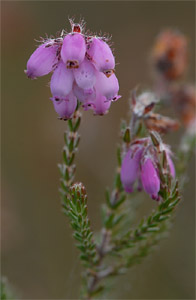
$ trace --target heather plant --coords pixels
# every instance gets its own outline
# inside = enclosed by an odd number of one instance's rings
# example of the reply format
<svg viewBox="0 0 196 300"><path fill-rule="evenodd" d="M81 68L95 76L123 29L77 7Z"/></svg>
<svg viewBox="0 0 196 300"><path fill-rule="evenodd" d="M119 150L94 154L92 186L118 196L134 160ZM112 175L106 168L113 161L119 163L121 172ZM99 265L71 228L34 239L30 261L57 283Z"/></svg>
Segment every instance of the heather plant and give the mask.
<svg viewBox="0 0 196 300"><path fill-rule="evenodd" d="M193 111L195 107L195 93L189 84L181 86L179 78L185 75L187 64L187 41L185 36L178 32L168 30L159 34L152 51L152 65L155 77L154 89L150 91L139 91L133 88L128 102L129 110L129 116L127 120L123 120L120 127L121 142L117 147L117 166L114 176L114 183L112 188L105 191L105 201L101 209L102 227L99 232L92 232L88 210L87 192L82 182L75 182L76 166L74 162L80 140L79 130L82 117L82 110L93 110L95 115L103 115L108 113L111 103L119 99L119 84L115 72L115 59L109 44L109 38L97 36L85 30L84 22L77 24L71 19L71 32L62 31L58 37L43 39L40 45L31 56L27 63L27 68L25 72L29 78L34 79L52 72L50 86L54 108L61 120L66 120L67 128L64 134L63 162L58 165L60 173L60 193L63 212L70 222L83 267L80 293L78 297L82 299L102 299L108 296L109 279L124 273L135 264L140 263L165 236L171 227L177 207L181 199L181 192L186 178L185 174L186 168L195 144L195 134L194 130L195 118ZM173 154L171 147L164 142L166 133L178 130L180 122L163 115L157 112L157 106L160 110L163 105L173 105L186 128L182 139L179 143L178 152ZM135 226L132 225L134 210L134 198L138 197L144 192L148 201L154 201L155 207L150 214L137 221Z"/></svg>

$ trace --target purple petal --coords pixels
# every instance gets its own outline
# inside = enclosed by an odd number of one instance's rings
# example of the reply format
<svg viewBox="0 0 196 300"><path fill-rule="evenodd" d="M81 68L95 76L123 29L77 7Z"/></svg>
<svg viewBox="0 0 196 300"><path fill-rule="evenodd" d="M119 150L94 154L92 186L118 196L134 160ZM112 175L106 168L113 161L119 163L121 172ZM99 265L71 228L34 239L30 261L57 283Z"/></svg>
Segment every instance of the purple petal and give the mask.
<svg viewBox="0 0 196 300"><path fill-rule="evenodd" d="M27 63L27 68L26 73L29 78L34 79L37 77L43 76L49 73L53 70L55 65L58 61L57 54L58 46L56 45L50 45L49 47L49 43L45 43L38 47L33 53L30 57Z"/></svg>
<svg viewBox="0 0 196 300"><path fill-rule="evenodd" d="M95 99L96 95L95 90L84 90L79 87L78 86L76 83L74 83L73 88L73 92L74 94L81 103L82 103L85 110L91 109L93 104L94 104Z"/></svg>
<svg viewBox="0 0 196 300"><path fill-rule="evenodd" d="M84 59L86 51L86 47L85 40L83 35L79 33L73 33L66 35L63 41L63 43L61 51L61 55L62 59L68 68L73 69L78 68Z"/></svg>
<svg viewBox="0 0 196 300"><path fill-rule="evenodd" d="M132 146L123 159L121 169L121 181L126 192L129 193L133 192L133 186L134 182L138 179L139 173L140 162L143 151L143 147L133 146Z"/></svg>
<svg viewBox="0 0 196 300"><path fill-rule="evenodd" d="M60 61L51 78L50 86L53 97L59 99L65 99L66 96L71 92L73 84L74 79L72 70L68 70L65 65L62 61Z"/></svg>
<svg viewBox="0 0 196 300"><path fill-rule="evenodd" d="M94 106L93 104L92 109L94 110L94 114L97 115L105 115L108 111L110 107L111 103L111 101L107 101L106 97L102 95L97 91L96 92L96 97L94 102Z"/></svg>
<svg viewBox="0 0 196 300"><path fill-rule="evenodd" d="M115 60L112 52L110 48L107 43L106 43L102 40L98 38L94 37L89 45L89 50L88 48L87 53L89 57L92 61L97 70L102 72L116 68L115 67Z"/></svg>
<svg viewBox="0 0 196 300"><path fill-rule="evenodd" d="M84 59L84 60L80 65L78 69L73 70L75 79L78 86L83 89L92 89L95 83L96 79L96 71L92 63L90 62L86 59Z"/></svg>
<svg viewBox="0 0 196 300"><path fill-rule="evenodd" d="M158 175L157 171L151 159L152 158L146 158L143 163L141 169L141 179L144 190L150 195L152 199L157 200L159 199L158 193L160 189L160 179Z"/></svg>
<svg viewBox="0 0 196 300"><path fill-rule="evenodd" d="M67 99L61 100L55 100L53 97L52 99L55 111L59 114L60 118L65 119L70 119L72 116L77 106L77 99L74 95L72 91L66 98Z"/></svg>
<svg viewBox="0 0 196 300"><path fill-rule="evenodd" d="M118 80L114 73L108 78L101 72L97 72L96 75L96 90L100 90L98 91L108 99L106 100L112 100L116 101L119 98L118 93L119 89L119 85Z"/></svg>

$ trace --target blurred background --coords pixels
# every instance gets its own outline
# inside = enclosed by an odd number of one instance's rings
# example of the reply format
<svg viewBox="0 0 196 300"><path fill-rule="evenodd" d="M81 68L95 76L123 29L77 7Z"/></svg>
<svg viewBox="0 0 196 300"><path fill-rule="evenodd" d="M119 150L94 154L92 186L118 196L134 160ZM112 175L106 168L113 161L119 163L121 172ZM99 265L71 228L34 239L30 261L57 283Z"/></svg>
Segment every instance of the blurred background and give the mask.
<svg viewBox="0 0 196 300"><path fill-rule="evenodd" d="M119 141L119 130L120 120L127 117L129 92L138 84L149 89L154 85L149 60L150 51L155 38L160 30L167 28L177 28L188 37L190 44L190 66L187 80L194 82L195 31L194 26L195 14L195 1L118 1L99 2L89 1L2 1L2 102L1 106L2 126L2 195L1 214L2 228L1 271L8 279L13 289L20 299L77 299L80 281L80 263L68 221L61 211L59 192L59 175L57 165L61 160L63 141L63 133L66 127L66 122L58 120L50 99L50 91L48 87L50 75L34 81L28 80L23 71L26 67L26 62L37 44L35 40L46 34L53 34L62 29L70 29L68 17L76 16L76 21L82 16L87 24L87 28L95 32L103 31L112 35L117 65L116 73L120 83L120 93L123 97L111 106L109 114L103 117L94 117L91 111L84 113L80 132L82 138L77 157L77 171L76 180L84 182L88 193L89 214L93 230L100 229L100 206L104 201L104 186L111 186L116 163L116 146ZM135 266L126 276L119 277L110 295L111 299L195 299L195 280L194 275L195 259L194 174L193 159L188 168L189 179L185 187L184 200L179 207L170 237L160 244L160 248L140 265ZM183 129L176 133L169 134L166 139L175 152ZM155 204L146 196L142 205L146 208ZM139 208L138 219L145 209Z"/></svg>

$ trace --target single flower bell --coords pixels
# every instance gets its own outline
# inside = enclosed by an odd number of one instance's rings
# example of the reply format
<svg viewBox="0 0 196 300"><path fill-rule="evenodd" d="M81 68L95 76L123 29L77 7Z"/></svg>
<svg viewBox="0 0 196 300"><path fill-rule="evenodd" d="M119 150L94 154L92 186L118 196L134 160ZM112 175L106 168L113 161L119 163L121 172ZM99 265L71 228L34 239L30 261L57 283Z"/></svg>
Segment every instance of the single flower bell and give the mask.
<svg viewBox="0 0 196 300"><path fill-rule="evenodd" d="M76 109L77 105L77 99L74 95L72 91L69 95L67 95L65 99L58 100L53 98L51 99L53 102L54 108L57 113L58 113L60 118L66 120L71 118Z"/></svg>
<svg viewBox="0 0 196 300"><path fill-rule="evenodd" d="M96 96L95 89L89 90L84 90L79 87L76 83L74 83L73 88L73 92L74 94L80 102L81 102L84 109L84 110L88 110L94 107L94 103Z"/></svg>
<svg viewBox="0 0 196 300"><path fill-rule="evenodd" d="M92 62L98 71L103 72L105 72L108 77L110 76L112 72L109 72L115 68L115 59L113 54L108 44L101 39L96 37L93 37L92 40L91 39L88 46L87 53L89 58Z"/></svg>
<svg viewBox="0 0 196 300"><path fill-rule="evenodd" d="M86 49L86 45L84 37L82 34L75 32L73 33L67 34L64 38L62 47L61 52L61 57L65 64L68 69L75 69L79 67L79 66L83 61L85 57Z"/></svg>
<svg viewBox="0 0 196 300"><path fill-rule="evenodd" d="M109 78L104 75L103 73L99 72L97 72L96 75L96 90L100 90L99 91L102 95L106 97L106 99L110 101L113 100L115 101L121 97L121 96L118 95L119 87L118 79L117 78L115 74L113 73Z"/></svg>
<svg viewBox="0 0 196 300"><path fill-rule="evenodd" d="M152 157L146 157L142 163L141 166L141 181L145 192L149 194L153 200L159 200L159 196L158 193L160 189L160 180L156 167L155 167L152 159L150 158Z"/></svg>
<svg viewBox="0 0 196 300"><path fill-rule="evenodd" d="M131 147L124 157L122 162L121 171L120 175L122 184L124 188L127 193L132 193L133 191L133 186L136 180L139 179L139 174L140 162L144 148L141 146L132 145Z"/></svg>
<svg viewBox="0 0 196 300"><path fill-rule="evenodd" d="M60 100L65 99L67 95L71 92L73 84L74 78L72 70L67 69L63 61L60 61L51 78L50 86L51 92L53 96L54 99L58 99Z"/></svg>
<svg viewBox="0 0 196 300"><path fill-rule="evenodd" d="M37 48L30 57L27 63L27 70L25 70L25 72L29 78L34 79L38 77L46 75L51 72L54 68L58 61L57 51L59 46L51 43L44 43Z"/></svg>
<svg viewBox="0 0 196 300"><path fill-rule="evenodd" d="M80 88L88 90L88 89L92 89L96 81L96 71L92 63L90 62L85 58L83 62L80 65L78 69L74 69L73 71L76 83Z"/></svg>
<svg viewBox="0 0 196 300"><path fill-rule="evenodd" d="M110 107L111 103L111 101L107 101L106 97L102 95L97 91L96 92L96 97L92 106L93 111L94 109L94 114L97 115L103 115L107 114L108 111Z"/></svg>

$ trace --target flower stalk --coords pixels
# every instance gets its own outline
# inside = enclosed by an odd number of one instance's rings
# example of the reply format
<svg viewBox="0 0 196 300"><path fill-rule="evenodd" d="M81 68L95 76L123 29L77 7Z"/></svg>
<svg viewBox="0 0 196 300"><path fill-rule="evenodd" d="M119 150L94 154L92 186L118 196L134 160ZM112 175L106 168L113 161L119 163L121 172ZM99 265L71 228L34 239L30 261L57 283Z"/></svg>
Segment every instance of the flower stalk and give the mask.
<svg viewBox="0 0 196 300"><path fill-rule="evenodd" d="M80 134L79 136L78 131L81 121L81 112L77 109L74 114L72 119L68 121L68 129L64 134L64 139L65 145L63 149L63 163L58 165L60 171L61 177L60 182L61 180L61 187L60 191L62 199L62 203L65 213L67 213L67 196L74 181L74 177L76 169L76 167L74 163L75 156L78 149L78 147L80 140Z"/></svg>

